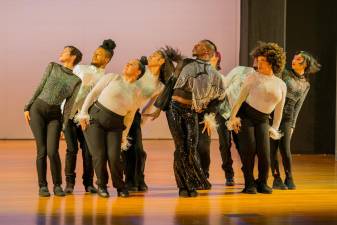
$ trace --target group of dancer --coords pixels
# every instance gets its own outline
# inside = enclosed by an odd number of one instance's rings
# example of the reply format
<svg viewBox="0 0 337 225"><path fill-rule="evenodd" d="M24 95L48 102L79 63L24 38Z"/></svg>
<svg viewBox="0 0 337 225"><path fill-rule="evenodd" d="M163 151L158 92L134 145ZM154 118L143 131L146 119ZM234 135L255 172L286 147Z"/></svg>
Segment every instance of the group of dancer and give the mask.
<svg viewBox="0 0 337 225"><path fill-rule="evenodd" d="M183 57L179 51L167 46L155 51L148 57L130 60L124 67L122 74L106 73L105 68L113 57L116 46L115 42L108 38L95 51L90 65L78 65L82 58L80 50L73 46L65 46L59 59L60 64L54 62L49 64L35 93L24 109L25 119L30 126L36 141L37 151L36 162L40 196L45 197L50 196L46 176L48 155L54 187L53 191L56 196L63 196L74 193L76 162L79 146L82 150L83 166L83 183L86 192L95 193L102 197L109 197L108 189L109 169L113 187L117 189L117 195L121 197L129 197L129 191L147 191L144 172L146 155L142 142L141 125L147 117L157 118L164 110L175 145L173 168L180 197L192 197L199 196L197 190L211 189L209 179L211 131L216 129L219 135L221 159L227 186L235 185L231 153L231 139L235 144L241 159L245 183L242 193L272 193L272 189L267 184L269 168L274 176L273 189L296 189L293 177L290 143L300 109L310 88L309 75L317 73L321 66L314 57L305 51L297 52L292 59L291 70L284 69L286 59L284 50L278 44L260 42L252 52L253 67L237 66L225 76L219 72L220 68L221 55L214 43L209 40L202 40L194 46L191 58ZM59 152L59 141L62 130L67 144L65 167L66 187L62 189L61 163ZM285 172L285 181L281 179L277 154L279 148ZM253 174L256 155L258 159L258 179ZM94 174L96 174L97 189L94 184Z"/></svg>

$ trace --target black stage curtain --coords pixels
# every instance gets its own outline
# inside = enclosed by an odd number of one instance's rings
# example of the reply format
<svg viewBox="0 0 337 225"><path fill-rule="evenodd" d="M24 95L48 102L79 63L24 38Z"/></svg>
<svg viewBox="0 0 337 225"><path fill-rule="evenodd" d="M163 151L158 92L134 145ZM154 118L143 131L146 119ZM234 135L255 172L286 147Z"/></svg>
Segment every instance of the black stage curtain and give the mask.
<svg viewBox="0 0 337 225"><path fill-rule="evenodd" d="M255 47L258 41L275 42L283 46L285 45L285 34L284 30L285 24L285 14L286 0L241 0L241 7L240 50L240 65L248 66L252 64L251 58L249 55L250 51Z"/></svg>
<svg viewBox="0 0 337 225"><path fill-rule="evenodd" d="M256 44L257 40L277 42L287 50L287 65L290 66L291 60L294 53L299 50L307 50L317 57L323 67L321 71L316 75L311 77L311 89L300 113L292 142L292 151L295 153L322 153L333 154L335 150L336 118L336 49L337 9L336 5L337 1L333 0L322 1L318 0L298 0L294 1L278 0L241 0L241 28L240 61L240 65L251 65L251 60L249 56L249 52Z"/></svg>

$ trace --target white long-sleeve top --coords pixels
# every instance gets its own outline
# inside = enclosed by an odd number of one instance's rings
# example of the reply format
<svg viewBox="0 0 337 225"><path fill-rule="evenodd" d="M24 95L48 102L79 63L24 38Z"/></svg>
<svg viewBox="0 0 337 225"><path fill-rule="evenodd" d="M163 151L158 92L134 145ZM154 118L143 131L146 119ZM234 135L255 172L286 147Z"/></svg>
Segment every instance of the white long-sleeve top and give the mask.
<svg viewBox="0 0 337 225"><path fill-rule="evenodd" d="M140 108L144 106L144 105L147 101L151 101L152 98L156 98L156 97L162 90L164 86L159 80L159 76L155 76L151 73L149 69L147 68L144 74L140 79L135 82L135 84L139 90L138 100L136 103L133 114ZM126 128L123 132L123 138L125 139L128 135L129 130L132 124L132 120L131 123L125 124ZM147 111L149 111L151 107L152 109L152 103L149 107L149 104L147 107Z"/></svg>
<svg viewBox="0 0 337 225"><path fill-rule="evenodd" d="M146 101L147 101L153 97L159 95L159 94L162 90L164 86L160 81L159 78L159 76L155 76L151 73L149 69L147 68L143 76L138 80L136 82L137 87L140 89L139 103L139 107L142 107Z"/></svg>
<svg viewBox="0 0 337 225"><path fill-rule="evenodd" d="M73 73L80 77L82 81L81 86L71 111L70 118L73 118L75 114L81 110L83 104L85 99L89 93L98 81L104 76L105 72L105 70L101 68L97 68L96 66L92 65L78 65L74 67Z"/></svg>
<svg viewBox="0 0 337 225"><path fill-rule="evenodd" d="M124 116L124 122L125 126L132 122L135 110L138 105L138 97L140 93L139 89L135 83L136 82L130 83L125 80L123 76L115 74L107 74L99 80L99 81L88 95L83 104L81 111L79 115L79 119L89 119L88 109L96 100L105 107L111 111L119 115Z"/></svg>
<svg viewBox="0 0 337 225"><path fill-rule="evenodd" d="M257 72L253 72L253 73L247 76L242 86L241 93L243 92L247 94L246 100L245 101L251 106L257 110L264 113L269 114L274 111L274 116L272 128L278 130L282 118L282 114L287 90L286 85L281 79L273 75L271 76L264 75Z"/></svg>
<svg viewBox="0 0 337 225"><path fill-rule="evenodd" d="M227 120L230 117L231 111L235 103L239 97L241 87L244 81L248 74L254 73L254 69L252 67L238 66L234 68L224 77L226 88L226 92L225 90L226 95L225 99L221 105L220 106L221 115Z"/></svg>

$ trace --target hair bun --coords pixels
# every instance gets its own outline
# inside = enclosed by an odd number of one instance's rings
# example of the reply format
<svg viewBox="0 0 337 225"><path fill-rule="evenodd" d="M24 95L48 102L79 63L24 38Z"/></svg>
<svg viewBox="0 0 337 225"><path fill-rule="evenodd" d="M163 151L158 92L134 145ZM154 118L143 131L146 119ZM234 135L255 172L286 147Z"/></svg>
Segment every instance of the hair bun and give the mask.
<svg viewBox="0 0 337 225"><path fill-rule="evenodd" d="M141 64L145 65L143 66L148 65L148 61L146 56L142 56L139 60Z"/></svg>
<svg viewBox="0 0 337 225"><path fill-rule="evenodd" d="M115 49L116 45L116 43L111 39L106 39L108 40L104 40L101 46L102 47L107 50L111 52Z"/></svg>

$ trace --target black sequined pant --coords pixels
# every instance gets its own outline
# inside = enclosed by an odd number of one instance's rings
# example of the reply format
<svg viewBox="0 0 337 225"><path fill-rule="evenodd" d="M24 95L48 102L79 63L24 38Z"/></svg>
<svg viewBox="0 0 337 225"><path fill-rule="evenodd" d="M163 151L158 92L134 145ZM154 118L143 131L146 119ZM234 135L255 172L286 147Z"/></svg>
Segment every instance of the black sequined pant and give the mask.
<svg viewBox="0 0 337 225"><path fill-rule="evenodd" d="M170 130L174 140L175 145L174 160L174 171L177 184L178 188L183 189L191 190L198 189L209 189L211 185L208 181L202 169L197 151L198 135L198 121L197 114L189 108L185 107L177 102L173 101L170 103L170 107L167 114L169 125Z"/></svg>
<svg viewBox="0 0 337 225"><path fill-rule="evenodd" d="M202 132L204 128L204 124L198 124L198 140L197 151L199 155L201 166L207 178L209 177L209 169L211 160L210 159L210 150L211 138L208 134L207 131ZM198 113L198 121L203 121L204 119L204 113Z"/></svg>

